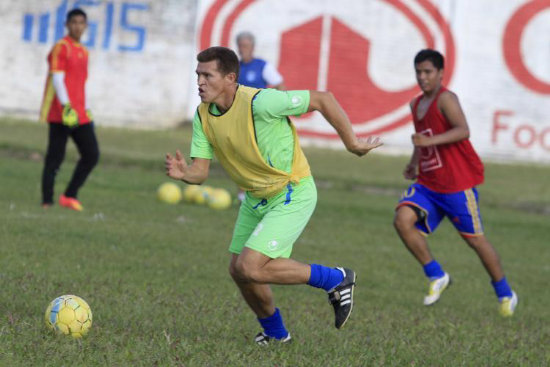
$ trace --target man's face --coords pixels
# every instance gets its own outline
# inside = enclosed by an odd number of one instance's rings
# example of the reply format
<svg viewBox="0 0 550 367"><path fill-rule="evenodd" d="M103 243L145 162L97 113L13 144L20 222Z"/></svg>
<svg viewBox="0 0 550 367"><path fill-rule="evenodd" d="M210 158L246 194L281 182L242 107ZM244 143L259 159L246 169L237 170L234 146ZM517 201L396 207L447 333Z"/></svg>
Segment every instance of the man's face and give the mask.
<svg viewBox="0 0 550 367"><path fill-rule="evenodd" d="M75 15L70 18L66 23L66 28L67 26L69 36L76 41L80 41L80 39L87 27L87 22L85 17L81 15Z"/></svg>
<svg viewBox="0 0 550 367"><path fill-rule="evenodd" d="M440 86L443 74L443 69L438 70L431 61L427 60L422 62L415 65L416 76L417 82L421 90L425 93L429 93L436 90Z"/></svg>
<svg viewBox="0 0 550 367"><path fill-rule="evenodd" d="M235 82L235 73L230 73L224 76L218 69L217 60L206 62L199 62L196 70L199 93L202 102L210 103L214 102L225 92L226 88Z"/></svg>
<svg viewBox="0 0 550 367"><path fill-rule="evenodd" d="M239 56L240 54L242 60L246 62L252 60L253 56L254 45L251 39L247 38L243 38L239 40L238 44L238 48Z"/></svg>

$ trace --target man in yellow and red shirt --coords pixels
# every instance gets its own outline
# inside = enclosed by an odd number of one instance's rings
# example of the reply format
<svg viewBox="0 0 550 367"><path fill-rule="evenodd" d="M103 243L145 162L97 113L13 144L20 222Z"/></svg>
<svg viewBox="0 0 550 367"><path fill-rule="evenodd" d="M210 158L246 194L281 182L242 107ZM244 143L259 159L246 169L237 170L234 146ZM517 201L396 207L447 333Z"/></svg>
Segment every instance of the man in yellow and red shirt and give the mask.
<svg viewBox="0 0 550 367"><path fill-rule="evenodd" d="M94 130L92 118L85 92L85 87L88 71L88 51L80 42L81 37L87 27L87 15L80 9L73 9L67 15L66 26L69 34L57 42L48 56L49 70L40 115L40 120L49 123L49 139L42 179L42 206L46 208L53 204L54 183L56 174L64 159L67 141L69 136L73 139L81 156L78 162L69 185L59 199L59 204L64 207L79 211L84 210L77 198L78 190L84 183L89 174L97 163L99 158L99 149Z"/></svg>

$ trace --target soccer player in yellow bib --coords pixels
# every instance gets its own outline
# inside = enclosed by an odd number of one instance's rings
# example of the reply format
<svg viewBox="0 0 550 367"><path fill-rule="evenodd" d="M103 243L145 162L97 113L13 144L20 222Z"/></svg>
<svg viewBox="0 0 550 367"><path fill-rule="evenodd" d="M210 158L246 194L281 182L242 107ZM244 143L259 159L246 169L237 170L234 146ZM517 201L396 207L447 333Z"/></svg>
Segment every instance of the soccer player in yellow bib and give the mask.
<svg viewBox="0 0 550 367"><path fill-rule="evenodd" d="M334 309L336 328L341 328L349 318L353 307L353 292L356 276L353 270L341 267L332 268L316 264L305 264L289 259L294 243L305 227L315 208L317 193L307 160L299 144L296 131L288 116L295 116L314 110L319 111L337 131L348 151L361 157L382 144L378 138L358 139L353 131L349 119L331 93L315 91L278 91L274 89L257 89L238 85L239 60L232 50L222 47L212 47L198 53L197 80L201 102L194 117L191 150L192 163L188 165L178 150L174 156L168 153L165 160L166 172L169 177L191 184L200 184L207 179L211 160L214 154L232 179L245 191L245 199L241 205L229 250L232 255L229 271L247 303L256 315L264 330L255 336L256 344L263 345L273 342L287 342L292 339L285 326L279 309L275 307L270 284L307 284L326 290Z"/></svg>

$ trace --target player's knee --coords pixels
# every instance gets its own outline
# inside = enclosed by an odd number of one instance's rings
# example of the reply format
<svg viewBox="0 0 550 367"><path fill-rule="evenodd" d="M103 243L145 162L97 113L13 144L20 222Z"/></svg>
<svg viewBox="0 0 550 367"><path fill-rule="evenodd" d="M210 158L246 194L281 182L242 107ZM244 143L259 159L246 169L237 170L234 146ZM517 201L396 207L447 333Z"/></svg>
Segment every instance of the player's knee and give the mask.
<svg viewBox="0 0 550 367"><path fill-rule="evenodd" d="M92 156L91 161L92 166L96 166L99 161L100 155L99 150L96 150Z"/></svg>
<svg viewBox="0 0 550 367"><path fill-rule="evenodd" d="M64 159L64 154L47 154L45 161L45 166L47 170L52 171L57 171L60 167Z"/></svg>
<svg viewBox="0 0 550 367"><path fill-rule="evenodd" d="M54 162L48 162L45 166L44 170L48 173L57 174L57 173L59 170L62 163L62 161L58 161Z"/></svg>
<svg viewBox="0 0 550 367"><path fill-rule="evenodd" d="M238 259L230 268L230 273L233 278L238 281L243 281L248 282L255 281L256 275L255 277L256 272L254 267L250 264L242 259Z"/></svg>
<svg viewBox="0 0 550 367"><path fill-rule="evenodd" d="M87 167L92 168L96 166L99 161L99 150L96 149L89 152L85 155L82 158L84 163Z"/></svg>
<svg viewBox="0 0 550 367"><path fill-rule="evenodd" d="M241 280L239 276L239 273L236 267L236 264L232 262L229 267L229 273L232 278L237 282Z"/></svg>
<svg viewBox="0 0 550 367"><path fill-rule="evenodd" d="M400 232L409 230L413 227L416 220L415 213L409 210L405 210L409 208L404 207L397 210L395 214L393 224L396 230ZM408 212L410 211L413 213Z"/></svg>

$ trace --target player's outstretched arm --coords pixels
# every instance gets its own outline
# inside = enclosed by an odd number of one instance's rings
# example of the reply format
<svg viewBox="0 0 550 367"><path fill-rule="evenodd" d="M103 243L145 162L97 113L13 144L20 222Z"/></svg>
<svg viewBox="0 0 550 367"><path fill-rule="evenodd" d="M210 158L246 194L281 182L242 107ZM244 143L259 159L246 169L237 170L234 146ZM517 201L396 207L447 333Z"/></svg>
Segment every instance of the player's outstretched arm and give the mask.
<svg viewBox="0 0 550 367"><path fill-rule="evenodd" d="M371 150L377 148L383 144L378 137L370 137L366 139L361 139L356 136L352 128L351 123L347 115L335 98L331 92L310 91L310 104L308 112L315 110L320 112L329 123L335 128L343 142L347 150L359 156L365 155Z"/></svg>
<svg viewBox="0 0 550 367"><path fill-rule="evenodd" d="M209 171L210 161L209 159L195 158L189 166L187 163L178 149L174 157L169 153L166 154L165 165L167 176L177 180L181 180L190 184L201 184L207 179Z"/></svg>

